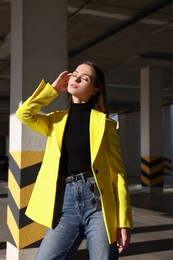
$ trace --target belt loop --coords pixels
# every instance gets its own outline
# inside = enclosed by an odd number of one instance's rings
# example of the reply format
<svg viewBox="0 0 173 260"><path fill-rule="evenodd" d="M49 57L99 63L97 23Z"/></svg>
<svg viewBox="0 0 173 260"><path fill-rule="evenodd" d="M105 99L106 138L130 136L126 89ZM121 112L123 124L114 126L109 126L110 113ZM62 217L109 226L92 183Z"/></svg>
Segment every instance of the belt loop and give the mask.
<svg viewBox="0 0 173 260"><path fill-rule="evenodd" d="M86 183L86 176L85 178L84 173L80 173L81 177L83 182Z"/></svg>

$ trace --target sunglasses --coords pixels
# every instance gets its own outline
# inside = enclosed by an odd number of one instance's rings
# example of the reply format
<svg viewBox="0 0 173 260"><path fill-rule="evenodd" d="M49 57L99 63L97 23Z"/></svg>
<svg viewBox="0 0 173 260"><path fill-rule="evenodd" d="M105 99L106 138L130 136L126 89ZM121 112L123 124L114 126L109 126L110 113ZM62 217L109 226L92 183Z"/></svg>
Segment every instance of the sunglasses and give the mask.
<svg viewBox="0 0 173 260"><path fill-rule="evenodd" d="M95 189L95 184L93 183L91 183L89 187L90 190L93 195L94 196L96 195L94 193ZM95 197L93 197L91 200L91 204L96 208L97 203Z"/></svg>

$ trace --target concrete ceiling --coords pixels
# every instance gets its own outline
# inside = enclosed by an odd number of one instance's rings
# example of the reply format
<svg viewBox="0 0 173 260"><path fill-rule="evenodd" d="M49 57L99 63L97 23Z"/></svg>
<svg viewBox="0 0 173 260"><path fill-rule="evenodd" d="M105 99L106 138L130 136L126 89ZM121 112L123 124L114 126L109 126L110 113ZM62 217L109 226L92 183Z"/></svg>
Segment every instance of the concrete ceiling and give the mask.
<svg viewBox="0 0 173 260"><path fill-rule="evenodd" d="M149 66L154 67L159 67L163 69L163 105L173 103L173 1L159 0L99 0L94 1L71 0L67 0L68 26L68 64L69 68L73 68L83 60L93 60L101 66L105 73L107 84L107 90L108 104L110 112L122 112L132 111L140 109L140 72L141 68ZM10 19L11 1L0 0L0 135L8 135L9 113L10 79Z"/></svg>

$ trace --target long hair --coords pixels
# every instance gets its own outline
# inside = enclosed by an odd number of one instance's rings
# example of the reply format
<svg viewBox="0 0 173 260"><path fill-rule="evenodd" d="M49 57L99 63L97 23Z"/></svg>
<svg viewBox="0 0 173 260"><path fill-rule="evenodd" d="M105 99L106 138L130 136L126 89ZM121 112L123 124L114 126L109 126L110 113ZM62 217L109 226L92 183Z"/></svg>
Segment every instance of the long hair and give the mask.
<svg viewBox="0 0 173 260"><path fill-rule="evenodd" d="M99 66L93 62L89 61L86 61L82 63L79 65L85 64L91 67L91 68L94 73L94 81L95 79L94 86L96 88L98 88L98 90L96 94L91 96L90 98L90 102L92 107L93 108L101 112L108 114L107 108L106 91L105 81L105 77L103 72Z"/></svg>

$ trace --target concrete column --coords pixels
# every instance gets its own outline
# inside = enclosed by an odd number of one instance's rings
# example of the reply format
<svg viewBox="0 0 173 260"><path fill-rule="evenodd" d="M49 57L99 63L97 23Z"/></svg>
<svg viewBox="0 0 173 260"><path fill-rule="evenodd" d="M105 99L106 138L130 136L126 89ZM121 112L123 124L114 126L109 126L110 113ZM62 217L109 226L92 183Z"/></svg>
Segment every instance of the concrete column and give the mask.
<svg viewBox="0 0 173 260"><path fill-rule="evenodd" d="M138 111L136 112L120 114L119 117L119 123L120 127L119 129L119 133L122 149L122 153L125 165L126 173L127 171L127 176L132 177L136 177L140 178L140 160L141 162L140 153L140 116Z"/></svg>
<svg viewBox="0 0 173 260"><path fill-rule="evenodd" d="M170 129L173 129L173 105L171 105L170 108L170 117L171 121L170 125ZM171 144L171 160L173 163L173 134L171 130L171 142L170 140ZM172 177L173 175L173 170L172 172Z"/></svg>
<svg viewBox="0 0 173 260"><path fill-rule="evenodd" d="M163 169L164 179L164 183L167 182L169 182L172 177L172 129L171 124L172 120L171 111L171 107L169 104L168 106L164 106L163 111L163 127L164 145L164 153L163 161L164 165Z"/></svg>
<svg viewBox="0 0 173 260"><path fill-rule="evenodd" d="M4 155L2 156L6 155L6 150L5 147L6 149L5 144L5 136L3 136L1 137L0 135L0 156Z"/></svg>
<svg viewBox="0 0 173 260"><path fill-rule="evenodd" d="M45 147L45 138L24 126L15 118L15 112L20 104L23 101L32 94L42 78L51 83L61 71L67 69L67 56L66 1L62 0L39 0L35 1L21 0L12 0L12 14L11 21L12 33L11 66L11 87L10 120L10 138L9 142L10 150L10 165L8 182L9 188L9 197L7 215L8 230L7 257L8 260L29 260L34 259L36 248L39 244L45 233L45 228L35 223L25 216L25 212L34 184L39 169L41 164ZM66 107L67 95L63 95L42 112L52 111L54 109L60 109Z"/></svg>
<svg viewBox="0 0 173 260"><path fill-rule="evenodd" d="M142 187L143 191L150 192L161 192L163 189L163 151L162 116L162 70L158 68L152 68L146 67L141 70L141 158L141 177Z"/></svg>

